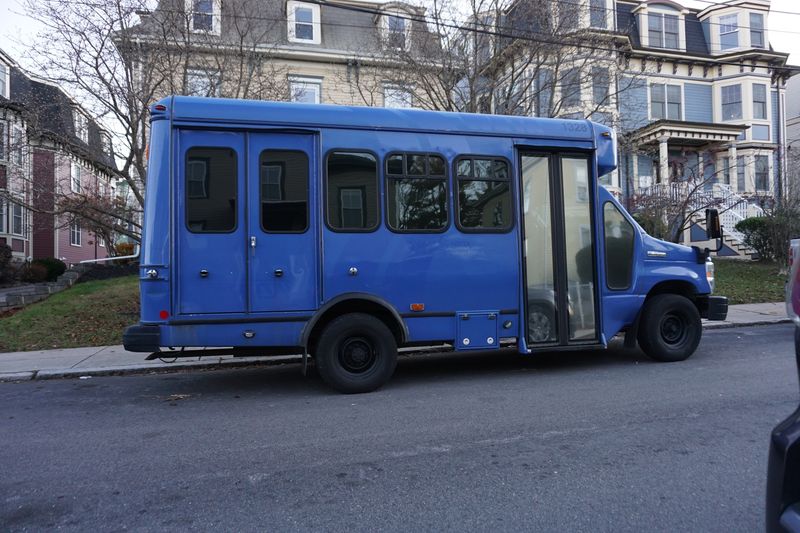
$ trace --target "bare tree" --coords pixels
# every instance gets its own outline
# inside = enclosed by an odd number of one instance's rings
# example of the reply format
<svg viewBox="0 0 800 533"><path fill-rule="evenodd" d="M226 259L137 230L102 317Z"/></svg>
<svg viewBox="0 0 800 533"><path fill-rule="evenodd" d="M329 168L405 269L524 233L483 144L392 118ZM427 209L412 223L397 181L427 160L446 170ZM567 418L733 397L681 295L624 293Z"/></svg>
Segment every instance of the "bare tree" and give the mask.
<svg viewBox="0 0 800 533"><path fill-rule="evenodd" d="M216 25L220 22L205 14L186 11L184 0L161 0L157 7L154 0L93 0L89 2L64 2L60 0L26 0L26 13L41 23L43 30L38 37L38 45L30 47L29 61L42 76L71 92L95 119L107 125L113 137L113 156L118 166L115 173L128 193L121 199L104 198L96 188L78 192L56 188L53 205L45 210L66 220L78 218L95 227L99 233L124 235L139 241L147 175L147 149L149 142L149 106L161 97L171 94L189 94L283 100L289 96L286 77L280 67L270 61L272 47L269 35L281 21L278 17L263 17L263 3L256 0L241 0L226 5L226 25L223 32ZM45 102L38 110L34 104L28 111L31 117L47 112ZM67 139L59 139L60 146L68 151L75 150L74 143ZM36 136L38 122L31 118L28 129ZM43 208L30 201L29 210L42 212ZM33 191L33 198L47 191Z"/></svg>

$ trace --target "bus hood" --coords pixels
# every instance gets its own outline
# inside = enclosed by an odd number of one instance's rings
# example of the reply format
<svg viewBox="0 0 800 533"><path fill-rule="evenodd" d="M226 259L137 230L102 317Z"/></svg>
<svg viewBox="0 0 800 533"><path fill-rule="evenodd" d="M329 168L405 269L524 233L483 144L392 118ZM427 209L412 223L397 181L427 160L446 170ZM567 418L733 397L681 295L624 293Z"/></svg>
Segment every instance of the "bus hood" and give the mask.
<svg viewBox="0 0 800 533"><path fill-rule="evenodd" d="M679 261L697 263L697 258L696 251L690 247L684 245L661 240L655 238L647 234L643 234L643 248L646 259L651 260Z"/></svg>

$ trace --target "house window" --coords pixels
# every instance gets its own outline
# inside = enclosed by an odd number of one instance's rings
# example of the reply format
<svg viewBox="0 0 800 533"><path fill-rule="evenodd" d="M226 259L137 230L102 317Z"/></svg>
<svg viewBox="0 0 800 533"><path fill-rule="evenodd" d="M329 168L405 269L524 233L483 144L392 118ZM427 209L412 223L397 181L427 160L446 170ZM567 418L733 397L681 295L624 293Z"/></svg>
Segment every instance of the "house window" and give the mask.
<svg viewBox="0 0 800 533"><path fill-rule="evenodd" d="M75 220L70 226L70 244L74 246L81 246L81 242L82 230L81 225L79 221Z"/></svg>
<svg viewBox="0 0 800 533"><path fill-rule="evenodd" d="M320 13L320 9L319 5L301 2L289 1L287 3L288 37L290 42L320 44L321 40Z"/></svg>
<svg viewBox="0 0 800 533"><path fill-rule="evenodd" d="M24 217L23 216L23 208L21 204L11 203L11 233L19 236L23 236L24 225L23 224Z"/></svg>
<svg viewBox="0 0 800 533"><path fill-rule="evenodd" d="M6 220L5 205L5 201L0 197L0 233L5 233L6 229Z"/></svg>
<svg viewBox="0 0 800 533"><path fill-rule="evenodd" d="M71 162L70 175L70 188L73 193L82 193L82 184L81 175L82 169L80 165L75 162Z"/></svg>
<svg viewBox="0 0 800 533"><path fill-rule="evenodd" d="M407 22L404 17L397 15L387 15L385 19L387 43L388 47L398 49L405 49L407 44L406 40Z"/></svg>
<svg viewBox="0 0 800 533"><path fill-rule="evenodd" d="M101 133L101 149L104 155L112 155L111 144L111 139L108 133Z"/></svg>
<svg viewBox="0 0 800 533"><path fill-rule="evenodd" d="M219 96L220 90L220 79L219 72L215 70L193 69L187 69L186 76L185 93L191 96L210 97Z"/></svg>
<svg viewBox="0 0 800 533"><path fill-rule="evenodd" d="M289 81L290 95L290 100L293 102L319 104L321 101L321 96L322 80L319 78L290 77Z"/></svg>
<svg viewBox="0 0 800 533"><path fill-rule="evenodd" d="M220 0L186 0L186 9L188 13L189 30L193 32L214 33L218 34L220 30Z"/></svg>
<svg viewBox="0 0 800 533"><path fill-rule="evenodd" d="M7 129L6 128L6 122L0 120L0 161L6 160L7 137L6 136Z"/></svg>
<svg viewBox="0 0 800 533"><path fill-rule="evenodd" d="M103 236L98 234L97 237L98 246L103 247L105 247L105 242L106 244L105 237Z"/></svg>
<svg viewBox="0 0 800 533"><path fill-rule="evenodd" d="M736 85L726 86L721 88L722 104L722 120L737 120L742 118L742 104L741 85Z"/></svg>
<svg viewBox="0 0 800 533"><path fill-rule="evenodd" d="M10 149L12 162L20 167L24 162L24 155L25 151L23 129L19 126L12 126L10 142L11 144Z"/></svg>
<svg viewBox="0 0 800 533"><path fill-rule="evenodd" d="M753 84L753 118L765 120L767 119L767 93L765 84Z"/></svg>
<svg viewBox="0 0 800 533"><path fill-rule="evenodd" d="M384 107L393 108L409 108L413 107L413 94L409 89L398 86L388 85L384 87Z"/></svg>
<svg viewBox="0 0 800 533"><path fill-rule="evenodd" d="M7 98L9 98L9 67L5 64L0 62L0 96Z"/></svg>
<svg viewBox="0 0 800 533"><path fill-rule="evenodd" d="M666 119L673 120L682 120L682 89L680 85L651 84L651 118L654 120Z"/></svg>
<svg viewBox="0 0 800 533"><path fill-rule="evenodd" d="M562 79L561 87L562 95L562 104L566 107L572 107L580 105L581 98L580 73L579 69L575 68L571 68L566 71Z"/></svg>
<svg viewBox="0 0 800 533"><path fill-rule="evenodd" d="M757 191L769 191L769 156L757 155L755 158L755 187Z"/></svg>
<svg viewBox="0 0 800 533"><path fill-rule="evenodd" d="M765 48L764 29L764 18L763 14L755 13L750 13L750 33L751 47L756 48Z"/></svg>
<svg viewBox="0 0 800 533"><path fill-rule="evenodd" d="M359 228L364 227L365 222L364 190L357 188L341 188L340 193L341 226L347 228Z"/></svg>
<svg viewBox="0 0 800 533"><path fill-rule="evenodd" d="M648 16L648 26L649 46L658 48L679 49L679 19L677 15L673 15L657 13L650 13Z"/></svg>
<svg viewBox="0 0 800 533"><path fill-rule="evenodd" d="M595 67L592 70L592 78L593 100L595 105L602 105L607 103L606 101L609 95L609 89L610 83L609 72L607 68Z"/></svg>
<svg viewBox="0 0 800 533"><path fill-rule="evenodd" d="M603 29L607 29L606 4L606 0L590 0L590 26L594 28Z"/></svg>
<svg viewBox="0 0 800 533"><path fill-rule="evenodd" d="M88 142L88 118L82 112L75 108L73 112L74 128L75 134L80 140L84 142Z"/></svg>
<svg viewBox="0 0 800 533"><path fill-rule="evenodd" d="M187 159L186 175L187 173L187 193L189 199L208 199L208 167L211 160L207 157L191 157Z"/></svg>
<svg viewBox="0 0 800 533"><path fill-rule="evenodd" d="M738 39L738 14L727 15L721 16L719 20L720 28L720 46L722 50L736 48L739 46Z"/></svg>
<svg viewBox="0 0 800 533"><path fill-rule="evenodd" d="M738 156L736 166L737 164L737 190L741 192L746 191L745 174L745 160L744 156Z"/></svg>

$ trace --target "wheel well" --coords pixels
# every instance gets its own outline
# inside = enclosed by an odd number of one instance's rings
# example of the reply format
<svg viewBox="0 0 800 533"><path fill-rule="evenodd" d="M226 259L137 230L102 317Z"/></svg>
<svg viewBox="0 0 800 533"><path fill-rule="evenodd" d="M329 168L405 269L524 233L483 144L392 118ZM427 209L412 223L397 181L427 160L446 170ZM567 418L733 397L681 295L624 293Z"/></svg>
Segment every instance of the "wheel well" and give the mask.
<svg viewBox="0 0 800 533"><path fill-rule="evenodd" d="M698 305L696 288L688 281L671 280L669 281L664 281L657 284L648 292L647 299L660 294L675 294L683 296L687 298L697 306Z"/></svg>
<svg viewBox="0 0 800 533"><path fill-rule="evenodd" d="M363 313L371 315L379 319L387 326L394 336L398 346L405 342L405 330L391 311L384 306L378 303L373 301L355 298L342 301L325 310L313 325L308 337L307 347L310 353L313 353L316 347L316 343L322 331L328 323L340 316L351 313Z"/></svg>

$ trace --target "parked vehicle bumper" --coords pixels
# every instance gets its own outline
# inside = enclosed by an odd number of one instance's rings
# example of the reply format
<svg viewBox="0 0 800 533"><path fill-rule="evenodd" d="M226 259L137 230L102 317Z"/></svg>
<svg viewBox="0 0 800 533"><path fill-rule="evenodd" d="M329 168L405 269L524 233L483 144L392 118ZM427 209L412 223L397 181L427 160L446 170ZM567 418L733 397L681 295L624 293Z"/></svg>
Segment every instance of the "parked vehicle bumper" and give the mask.
<svg viewBox="0 0 800 533"><path fill-rule="evenodd" d="M701 299L699 303L701 317L714 321L722 321L726 319L728 310L728 301L727 297L721 296L706 296Z"/></svg>
<svg viewBox="0 0 800 533"><path fill-rule="evenodd" d="M128 327L123 334L123 346L127 351L136 352L146 352L150 353L159 351L160 343L160 327L157 325L146 325L141 324Z"/></svg>
<svg viewBox="0 0 800 533"><path fill-rule="evenodd" d="M792 415L775 427L771 435L768 468L766 508L766 529L768 533L787 532L800 533L800 407ZM800 326L795 331L795 347L800 367Z"/></svg>

